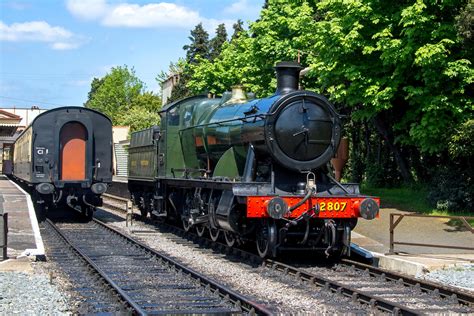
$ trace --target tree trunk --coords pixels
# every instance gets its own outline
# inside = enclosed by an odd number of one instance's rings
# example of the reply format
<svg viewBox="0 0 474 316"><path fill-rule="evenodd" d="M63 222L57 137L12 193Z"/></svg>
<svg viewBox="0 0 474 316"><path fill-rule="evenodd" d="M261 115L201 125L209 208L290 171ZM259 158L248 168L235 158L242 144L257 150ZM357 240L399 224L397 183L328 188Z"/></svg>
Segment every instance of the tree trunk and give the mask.
<svg viewBox="0 0 474 316"><path fill-rule="evenodd" d="M366 157L365 161L370 161L371 155L371 148L370 137L370 133L369 129L368 122L364 120L363 127L364 125L364 134L366 146L367 146L366 151Z"/></svg>
<svg viewBox="0 0 474 316"><path fill-rule="evenodd" d="M399 148L395 145L394 140L393 132L387 126L383 118L380 113L373 119L374 124L378 131L385 140L393 154L401 175L405 182L412 182L413 180L411 173L410 173L406 162L401 153Z"/></svg>

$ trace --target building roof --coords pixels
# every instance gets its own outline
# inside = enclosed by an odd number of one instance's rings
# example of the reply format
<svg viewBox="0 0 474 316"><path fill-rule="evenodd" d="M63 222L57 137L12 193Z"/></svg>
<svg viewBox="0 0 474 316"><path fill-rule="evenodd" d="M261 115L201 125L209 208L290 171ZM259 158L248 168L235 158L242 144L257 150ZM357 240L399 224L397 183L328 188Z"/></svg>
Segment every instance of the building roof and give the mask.
<svg viewBox="0 0 474 316"><path fill-rule="evenodd" d="M21 120L21 117L17 115L0 109L0 120Z"/></svg>
<svg viewBox="0 0 474 316"><path fill-rule="evenodd" d="M10 113L6 111L0 110L0 137L6 137L13 136L20 125L21 119L23 119L19 116L12 113Z"/></svg>

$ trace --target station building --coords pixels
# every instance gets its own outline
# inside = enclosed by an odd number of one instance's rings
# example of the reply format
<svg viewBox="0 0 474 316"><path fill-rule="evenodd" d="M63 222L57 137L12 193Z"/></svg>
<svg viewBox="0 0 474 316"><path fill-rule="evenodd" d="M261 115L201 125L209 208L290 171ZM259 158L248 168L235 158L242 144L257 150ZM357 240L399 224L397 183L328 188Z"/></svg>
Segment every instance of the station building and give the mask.
<svg viewBox="0 0 474 316"><path fill-rule="evenodd" d="M36 116L47 110L41 109L37 106L33 106L30 108L0 108L0 170L2 174L10 174L12 169L13 149L13 143L23 130L33 121Z"/></svg>

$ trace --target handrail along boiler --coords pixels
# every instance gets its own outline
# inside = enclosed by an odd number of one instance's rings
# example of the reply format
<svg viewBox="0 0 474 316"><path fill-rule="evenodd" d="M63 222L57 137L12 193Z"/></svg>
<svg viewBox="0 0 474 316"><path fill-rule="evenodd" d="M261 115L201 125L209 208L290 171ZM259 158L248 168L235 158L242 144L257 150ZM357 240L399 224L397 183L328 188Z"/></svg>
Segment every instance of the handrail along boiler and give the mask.
<svg viewBox="0 0 474 316"><path fill-rule="evenodd" d="M254 240L260 256L276 256L279 250L298 249L309 249L323 251L328 255L339 255L349 250L351 230L355 227L358 217L373 219L378 215L379 199L360 195L358 185L337 183L331 175L328 163L335 154L341 138L341 121L333 105L324 97L313 92L298 89L300 65L292 62L277 63L277 91L272 97L248 100L243 92L236 88L232 94L224 94L222 98L212 99L202 96L194 96L170 104L161 110L161 125L133 133L129 150L129 189L132 199L145 217L149 212L152 217L180 221L186 230L195 229L200 236L208 232L215 241L222 233L228 245Z"/></svg>

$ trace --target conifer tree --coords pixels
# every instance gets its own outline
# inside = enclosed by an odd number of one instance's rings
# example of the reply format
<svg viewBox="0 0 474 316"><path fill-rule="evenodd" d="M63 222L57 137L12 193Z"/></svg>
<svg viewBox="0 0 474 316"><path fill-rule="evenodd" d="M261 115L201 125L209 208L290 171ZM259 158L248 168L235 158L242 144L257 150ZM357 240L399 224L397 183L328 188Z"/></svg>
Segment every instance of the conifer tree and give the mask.
<svg viewBox="0 0 474 316"><path fill-rule="evenodd" d="M233 24L234 33L233 34L231 38L231 41L240 36L238 35L244 30L243 27L243 21L239 19L236 23Z"/></svg>
<svg viewBox="0 0 474 316"><path fill-rule="evenodd" d="M191 31L191 35L187 38L192 42L188 45L183 46L183 48L186 52L186 61L191 64L196 62L196 56L200 55L199 56L206 59L209 58L209 35L203 27L202 23L200 23Z"/></svg>
<svg viewBox="0 0 474 316"><path fill-rule="evenodd" d="M213 60L218 57L222 50L222 46L227 40L227 32L224 24L223 23L218 25L216 29L216 34L214 38L210 41L210 60Z"/></svg>

